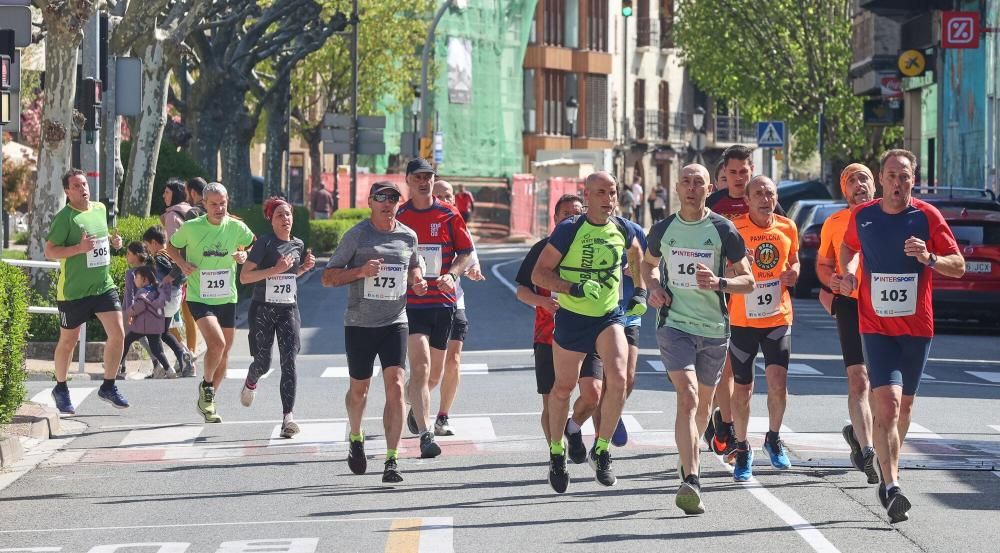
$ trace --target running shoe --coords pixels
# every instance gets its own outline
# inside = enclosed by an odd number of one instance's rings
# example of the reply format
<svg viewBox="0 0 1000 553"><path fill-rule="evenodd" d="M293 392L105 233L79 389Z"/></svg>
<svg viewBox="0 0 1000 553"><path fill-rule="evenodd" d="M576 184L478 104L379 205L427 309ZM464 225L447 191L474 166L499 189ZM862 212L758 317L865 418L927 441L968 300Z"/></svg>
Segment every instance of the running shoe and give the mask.
<svg viewBox="0 0 1000 553"><path fill-rule="evenodd" d="M412 407L410 407L407 417L407 427L410 433L415 435L420 433L419 428L415 419Z"/></svg>
<svg viewBox="0 0 1000 553"><path fill-rule="evenodd" d="M710 450L713 450L713 441L715 434L715 425L714 421L716 417L716 412L721 420L721 412L717 407L713 412L708 421L707 427L704 433L704 439L706 444Z"/></svg>
<svg viewBox="0 0 1000 553"><path fill-rule="evenodd" d="M255 398L256 392L255 388L249 387L249 383L245 381L240 394L240 401L243 406L247 407L251 406Z"/></svg>
<svg viewBox="0 0 1000 553"><path fill-rule="evenodd" d="M599 454L596 453L596 444L591 449L588 455L588 460L591 467L595 472L595 480L605 486L614 486L617 480L611 468L612 462L609 449Z"/></svg>
<svg viewBox="0 0 1000 553"><path fill-rule="evenodd" d="M785 445L780 438L773 443L767 440L764 441L763 448L764 452L768 454L772 467L781 470L785 470L791 468L791 464Z"/></svg>
<svg viewBox="0 0 1000 553"><path fill-rule="evenodd" d="M736 440L734 435L730 434L723 449L721 455L726 463L730 465L734 465L736 460Z"/></svg>
<svg viewBox="0 0 1000 553"><path fill-rule="evenodd" d="M176 372L182 377L193 377L195 373L195 359L193 355L190 351L185 350L182 357L181 363L182 369Z"/></svg>
<svg viewBox="0 0 1000 553"><path fill-rule="evenodd" d="M103 385L98 389L98 398L110 404L117 409L125 409L129 407L129 403L119 391L116 385L107 386Z"/></svg>
<svg viewBox="0 0 1000 553"><path fill-rule="evenodd" d="M867 477L867 482L870 484L875 484L879 482L879 476L875 466L877 462L874 448L868 447L863 451L863 471Z"/></svg>
<svg viewBox="0 0 1000 553"><path fill-rule="evenodd" d="M287 420L282 423L280 433L280 437L288 439L291 438L300 432L300 428L294 420Z"/></svg>
<svg viewBox="0 0 1000 553"><path fill-rule="evenodd" d="M892 523L898 523L908 520L908 512L911 507L911 503L903 494L900 487L897 486L888 491L886 495L887 499L886 505L887 513Z"/></svg>
<svg viewBox="0 0 1000 553"><path fill-rule="evenodd" d="M746 441L737 445L734 468L733 473L734 481L739 482L744 482L749 481L752 477L752 466L754 457L752 449Z"/></svg>
<svg viewBox="0 0 1000 553"><path fill-rule="evenodd" d="M71 401L69 389L66 387L59 388L58 386L53 388L51 394L57 409L61 414L75 415L76 411Z"/></svg>
<svg viewBox="0 0 1000 553"><path fill-rule="evenodd" d="M199 385L199 397L197 403L197 408L204 418L205 422L210 423L221 423L222 419L217 415L214 400L214 388L210 386Z"/></svg>
<svg viewBox="0 0 1000 553"><path fill-rule="evenodd" d="M877 487L877 497L880 503L884 508L888 508L888 495L884 484L880 482Z"/></svg>
<svg viewBox="0 0 1000 553"><path fill-rule="evenodd" d="M171 367L166 368L161 370L159 378L164 379L175 379L179 376L175 369Z"/></svg>
<svg viewBox="0 0 1000 553"><path fill-rule="evenodd" d="M683 510L688 515L704 514L705 510L701 499L700 490L700 481L698 476L694 475L688 475L681 484L678 489L675 500L676 506Z"/></svg>
<svg viewBox="0 0 1000 553"><path fill-rule="evenodd" d="M854 433L852 424L848 424L843 427L842 431L842 435L845 441L849 446L851 450L850 458L853 466L858 470L864 472L864 459L861 446Z"/></svg>
<svg viewBox="0 0 1000 553"><path fill-rule="evenodd" d="M382 483L398 483L404 481L398 469L397 460L394 458L390 458L385 461L382 479Z"/></svg>
<svg viewBox="0 0 1000 553"><path fill-rule="evenodd" d="M619 447L625 446L628 441L628 433L626 428L622 419L620 418L611 438L611 442L614 446Z"/></svg>
<svg viewBox="0 0 1000 553"><path fill-rule="evenodd" d="M364 449L364 444L363 440L357 441L351 440L347 460L348 465L352 473L359 475L365 474L367 467L367 460Z"/></svg>
<svg viewBox="0 0 1000 553"><path fill-rule="evenodd" d="M570 480L570 476L567 467L567 457L565 451L561 454L550 453L550 468L548 474L548 482L555 492L559 493L563 493L567 490Z"/></svg>
<svg viewBox="0 0 1000 553"><path fill-rule="evenodd" d="M582 430L572 433L568 430L569 419L567 419L567 424L564 430L564 434L567 439L568 445L568 456L571 461L576 464L582 464L587 462L587 449L584 443L582 435Z"/></svg>
<svg viewBox="0 0 1000 553"><path fill-rule="evenodd" d="M437 436L453 436L454 432L449 423L448 415L438 415L435 422L434 433Z"/></svg>
<svg viewBox="0 0 1000 553"><path fill-rule="evenodd" d="M441 454L441 447L435 442L433 433L429 431L422 433L420 440L420 444L421 458L435 458Z"/></svg>
<svg viewBox="0 0 1000 553"><path fill-rule="evenodd" d="M127 380L127 373L126 366L123 362L119 367L119 369L116 375L116 380Z"/></svg>

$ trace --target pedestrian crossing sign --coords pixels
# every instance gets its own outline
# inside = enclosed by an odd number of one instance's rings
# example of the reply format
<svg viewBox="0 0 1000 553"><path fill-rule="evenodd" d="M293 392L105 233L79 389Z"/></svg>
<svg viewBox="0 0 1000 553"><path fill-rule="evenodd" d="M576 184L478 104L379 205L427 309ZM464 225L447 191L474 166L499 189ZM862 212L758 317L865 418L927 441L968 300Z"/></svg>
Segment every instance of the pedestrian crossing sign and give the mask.
<svg viewBox="0 0 1000 553"><path fill-rule="evenodd" d="M758 147L780 148L784 147L785 126L783 121L766 121L764 122L758 122L756 127L757 143Z"/></svg>

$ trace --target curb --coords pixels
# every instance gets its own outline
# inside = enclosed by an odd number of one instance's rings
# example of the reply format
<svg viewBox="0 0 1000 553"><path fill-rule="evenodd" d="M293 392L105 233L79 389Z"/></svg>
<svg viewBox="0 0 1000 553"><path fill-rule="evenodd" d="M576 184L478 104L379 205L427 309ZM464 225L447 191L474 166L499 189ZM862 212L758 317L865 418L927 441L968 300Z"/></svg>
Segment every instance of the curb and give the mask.
<svg viewBox="0 0 1000 553"><path fill-rule="evenodd" d="M0 468L9 467L24 457L24 449L21 442L24 437L40 441L48 440L50 437L59 435L61 428L59 414L54 408L39 404L27 403L20 407L12 420L11 425L18 425L18 434L0 436Z"/></svg>

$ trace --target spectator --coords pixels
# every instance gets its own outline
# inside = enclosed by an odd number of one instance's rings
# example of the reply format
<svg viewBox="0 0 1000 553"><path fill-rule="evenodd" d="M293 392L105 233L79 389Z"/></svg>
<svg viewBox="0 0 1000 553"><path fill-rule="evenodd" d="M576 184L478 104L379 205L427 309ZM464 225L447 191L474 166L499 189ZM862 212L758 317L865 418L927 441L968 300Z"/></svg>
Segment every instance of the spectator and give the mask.
<svg viewBox="0 0 1000 553"><path fill-rule="evenodd" d="M628 187L624 187L619 196L619 207L621 216L629 220L633 220L636 203L632 192Z"/></svg>
<svg viewBox="0 0 1000 553"><path fill-rule="evenodd" d="M631 188L634 201L634 214L636 223L641 225L644 213L643 203L644 191L641 176L634 176Z"/></svg>
<svg viewBox="0 0 1000 553"><path fill-rule="evenodd" d="M333 195L326 189L325 185L321 185L314 190L311 200L312 219L329 219L334 207Z"/></svg>
<svg viewBox="0 0 1000 553"><path fill-rule="evenodd" d="M166 183L163 193L163 199L166 206L166 210L160 217L161 222L168 238L185 222L187 213L192 209L190 204L187 203L187 197L186 184L181 180L177 178L170 178Z"/></svg>
<svg viewBox="0 0 1000 553"><path fill-rule="evenodd" d="M186 190L187 190L188 202L191 208L185 215L185 220L191 220L207 213L203 204L203 189L207 186L207 182L202 177L195 177L188 180Z"/></svg>
<svg viewBox="0 0 1000 553"><path fill-rule="evenodd" d="M465 190L464 185L460 184L457 187L458 191L455 197L455 205L464 221L467 223L471 221L471 217L475 207L473 194Z"/></svg>
<svg viewBox="0 0 1000 553"><path fill-rule="evenodd" d="M668 201L666 189L660 184L658 184L652 196L651 207L652 216L654 224L659 221L665 218L666 210Z"/></svg>
<svg viewBox="0 0 1000 553"><path fill-rule="evenodd" d="M715 191L724 190L728 189L728 184L727 177L725 169L725 160L723 160L716 166L715 179Z"/></svg>

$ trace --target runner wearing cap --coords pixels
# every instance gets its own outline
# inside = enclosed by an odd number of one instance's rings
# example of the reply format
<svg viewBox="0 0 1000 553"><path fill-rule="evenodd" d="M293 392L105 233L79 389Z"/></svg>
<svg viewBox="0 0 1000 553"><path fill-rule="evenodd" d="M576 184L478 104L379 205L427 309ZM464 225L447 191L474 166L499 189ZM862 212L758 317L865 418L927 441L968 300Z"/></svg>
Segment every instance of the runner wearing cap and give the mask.
<svg viewBox="0 0 1000 553"><path fill-rule="evenodd" d="M345 233L328 263L322 277L322 284L327 287L349 285L347 309L344 318L350 386L346 399L350 428L350 446L347 462L353 474L364 474L367 468L362 423L376 355L381 363L386 397L382 420L387 449L382 482L393 483L402 481L397 460L405 406L403 390L408 337L406 286L418 297L427 292L418 254L416 233L396 219L401 197L398 187L391 182L376 182L371 186L368 203L372 211L370 218L357 224Z"/></svg>
<svg viewBox="0 0 1000 553"><path fill-rule="evenodd" d="M407 418L408 430L420 436L421 457L428 458L437 457L441 451L427 425L430 404L429 377L432 371L443 371L446 353L456 308L456 282L471 264L474 247L465 222L454 207L436 201L432 193L435 177L434 168L426 161L420 158L409 161L405 177L411 199L400 207L396 216L397 220L415 231L418 237L418 252L424 263L423 277L427 279L428 291L422 296L411 288L407 296L407 317L409 325L408 353L411 369L407 390L411 408Z"/></svg>
<svg viewBox="0 0 1000 553"><path fill-rule="evenodd" d="M869 401L870 389L868 373L865 364L858 318L858 290L853 290L848 294L833 294L829 310L835 318L848 380L848 410L851 423L842 428L842 434L851 449L850 459L856 469L865 473L869 484L876 484L879 480L875 465L875 453L872 436L872 413ZM853 208L874 199L874 178L867 166L854 162L844 169L840 178L840 185L848 207L831 215L824 223L821 232L821 243L817 254L816 269L819 279L825 286L830 287L832 278L838 271L841 246ZM860 276L860 264L856 278Z"/></svg>
<svg viewBox="0 0 1000 553"><path fill-rule="evenodd" d="M883 197L860 205L852 213L841 247L838 273L830 280L834 293L847 294L858 288L860 327L874 400L874 440L881 480L876 493L893 523L907 520L910 503L899 486L899 450L910 424L913 405L934 332L932 300L933 272L960 279L965 271L965 263L952 232L937 208L911 196L917 164L915 155L907 150L892 149L881 156L879 179L883 189ZM863 259L861 278L857 279L858 251Z"/></svg>
<svg viewBox="0 0 1000 553"><path fill-rule="evenodd" d="M253 358L241 394L241 404L249 408L254 400L259 379L271 369L271 354L274 341L277 336L281 371L279 390L283 414L280 437L291 438L300 431L292 416L296 395L297 379L295 361L300 348L300 331L301 321L297 300L297 278L315 267L315 258L301 240L292 236L293 218L293 207L281 198L271 197L264 202L263 213L271 223L273 232L260 238L254 245L240 274L241 284L254 284L253 297L249 310L249 346Z"/></svg>

